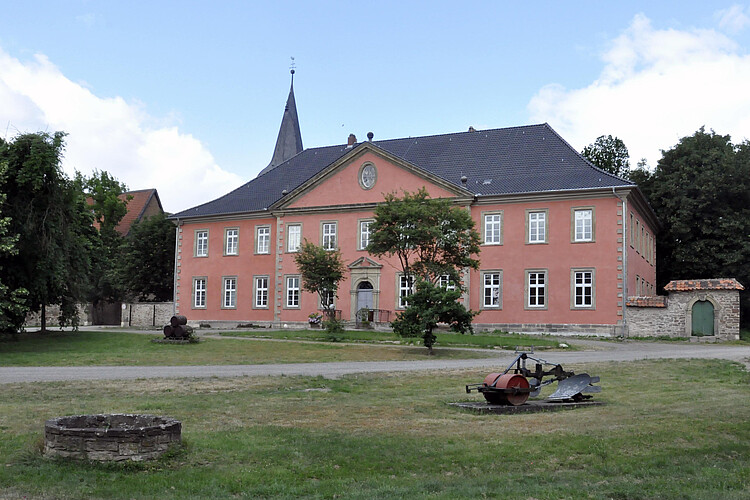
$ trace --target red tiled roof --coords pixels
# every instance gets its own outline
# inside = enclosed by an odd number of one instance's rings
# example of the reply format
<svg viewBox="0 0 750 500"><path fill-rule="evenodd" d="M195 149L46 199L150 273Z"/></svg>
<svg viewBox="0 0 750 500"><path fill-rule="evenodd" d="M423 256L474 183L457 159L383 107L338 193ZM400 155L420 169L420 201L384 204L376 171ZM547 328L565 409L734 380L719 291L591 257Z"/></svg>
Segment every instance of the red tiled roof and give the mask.
<svg viewBox="0 0 750 500"><path fill-rule="evenodd" d="M667 291L682 291L705 290L745 290L744 286L735 279L733 278L722 278L718 279L688 280L679 280L671 281L663 288Z"/></svg>
<svg viewBox="0 0 750 500"><path fill-rule="evenodd" d="M127 236L132 225L134 223L142 218L152 199L154 198L160 211L163 211L157 191L157 189L147 189L127 192L118 196L119 199L127 202L127 212L115 229L123 236ZM86 202L90 205L93 205L93 199L89 197ZM99 230L99 224L94 220L93 225Z"/></svg>
<svg viewBox="0 0 750 500"><path fill-rule="evenodd" d="M628 297L626 304L629 307L646 307L663 308L667 307L667 296L648 296L638 297L634 296L632 297Z"/></svg>

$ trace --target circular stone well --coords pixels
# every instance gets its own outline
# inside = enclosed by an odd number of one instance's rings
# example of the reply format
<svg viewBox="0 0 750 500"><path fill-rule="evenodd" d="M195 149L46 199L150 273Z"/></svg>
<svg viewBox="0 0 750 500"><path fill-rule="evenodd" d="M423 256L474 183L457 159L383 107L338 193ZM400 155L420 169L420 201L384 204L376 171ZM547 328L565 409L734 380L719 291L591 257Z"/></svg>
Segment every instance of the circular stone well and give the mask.
<svg viewBox="0 0 750 500"><path fill-rule="evenodd" d="M45 440L44 455L50 457L63 457L104 461L138 461L156 459L175 445L181 443L181 422L172 418L150 415L128 414L101 414L58 417L45 422Z"/></svg>

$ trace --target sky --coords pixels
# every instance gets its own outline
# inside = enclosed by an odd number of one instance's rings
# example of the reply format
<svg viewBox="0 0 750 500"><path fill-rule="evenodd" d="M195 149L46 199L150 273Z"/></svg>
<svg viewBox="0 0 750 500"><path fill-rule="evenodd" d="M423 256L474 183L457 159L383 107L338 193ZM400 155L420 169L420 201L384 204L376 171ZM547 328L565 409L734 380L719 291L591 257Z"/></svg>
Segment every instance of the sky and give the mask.
<svg viewBox="0 0 750 500"><path fill-rule="evenodd" d="M217 198L254 178L270 162L290 85L290 66L295 64L294 89L305 148L343 144L352 132L362 141L371 130L376 140L515 126L547 122L578 151L604 134L619 137L628 146L633 167L642 157L654 169L662 153L703 126L738 142L750 139L750 3L682 0L610 2L589 0L516 2L396 1L367 2L301 1L115 1L83 0L23 2L0 0L0 137L9 140L24 132L67 132L63 167L68 174L107 171L132 190L156 188L165 210L174 213Z"/></svg>

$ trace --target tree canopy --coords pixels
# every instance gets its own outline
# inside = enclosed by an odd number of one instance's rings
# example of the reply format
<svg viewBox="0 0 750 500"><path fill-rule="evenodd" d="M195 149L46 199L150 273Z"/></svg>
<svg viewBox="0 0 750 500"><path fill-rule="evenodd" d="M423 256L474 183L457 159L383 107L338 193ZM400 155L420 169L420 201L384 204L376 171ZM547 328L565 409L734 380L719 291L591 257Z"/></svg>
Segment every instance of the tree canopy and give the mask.
<svg viewBox="0 0 750 500"><path fill-rule="evenodd" d="M374 255L397 256L405 278L414 281L414 291L406 298L407 306L392 324L394 331L403 336L415 336L421 334L425 345L431 354L435 340L434 329L439 323L447 324L454 330L462 333L472 332L471 321L474 314L458 301L463 289L461 272L467 268L478 269L479 261L473 257L479 254L480 237L475 228L475 224L467 210L453 205L449 199L431 199L424 187L415 193L404 192L402 198L393 193L385 194L385 202L376 207L375 220L370 227L371 233L367 251ZM445 284L451 283L454 289L438 285L441 280Z"/></svg>
<svg viewBox="0 0 750 500"><path fill-rule="evenodd" d="M44 305L60 304L60 323L77 325L76 305L84 299L89 276L92 232L91 216L81 192L63 172L60 165L64 144L64 133L58 132L52 135L45 133L22 134L10 142L3 142L0 148L0 161L8 167L1 191L6 195L1 212L11 219L7 230L13 235L18 234L16 255L5 255L0 258L4 278L9 289L28 289L28 304L31 310L42 310L42 328L45 329Z"/></svg>
<svg viewBox="0 0 750 500"><path fill-rule="evenodd" d="M175 257L175 225L162 213L137 222L132 225L124 245L122 255L122 269L123 283L128 293L142 301L154 301L161 302L173 300L173 285Z"/></svg>
<svg viewBox="0 0 750 500"><path fill-rule="evenodd" d="M750 173L750 143L733 144L730 137L700 128L694 135L682 138L676 146L664 153L652 175L644 171L640 173L639 186L650 201L664 228L657 241L657 283L662 288L669 280L729 277L736 278L747 287L750 283ZM747 326L750 313L748 294L747 290L741 294L743 323Z"/></svg>
<svg viewBox="0 0 750 500"><path fill-rule="evenodd" d="M585 147L581 153L586 158L597 167L616 176L624 178L628 178L630 168L629 157L629 153L627 148L622 140L611 135L602 135L596 139L594 143Z"/></svg>

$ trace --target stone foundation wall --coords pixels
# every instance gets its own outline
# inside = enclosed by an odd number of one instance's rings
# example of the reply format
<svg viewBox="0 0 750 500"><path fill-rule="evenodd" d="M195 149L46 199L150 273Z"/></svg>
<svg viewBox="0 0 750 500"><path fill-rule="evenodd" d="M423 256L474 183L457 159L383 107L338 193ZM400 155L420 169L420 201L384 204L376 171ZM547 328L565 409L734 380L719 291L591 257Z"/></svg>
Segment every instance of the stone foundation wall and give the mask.
<svg viewBox="0 0 750 500"><path fill-rule="evenodd" d="M59 305L53 305L45 307L46 319L46 325L48 328L59 327L59 323L58 318L60 314L60 309ZM91 304L79 304L77 307L79 323L79 326L87 326L92 324L91 309ZM30 312L26 318L25 327L32 327L41 326L41 311L37 311L35 312Z"/></svg>

